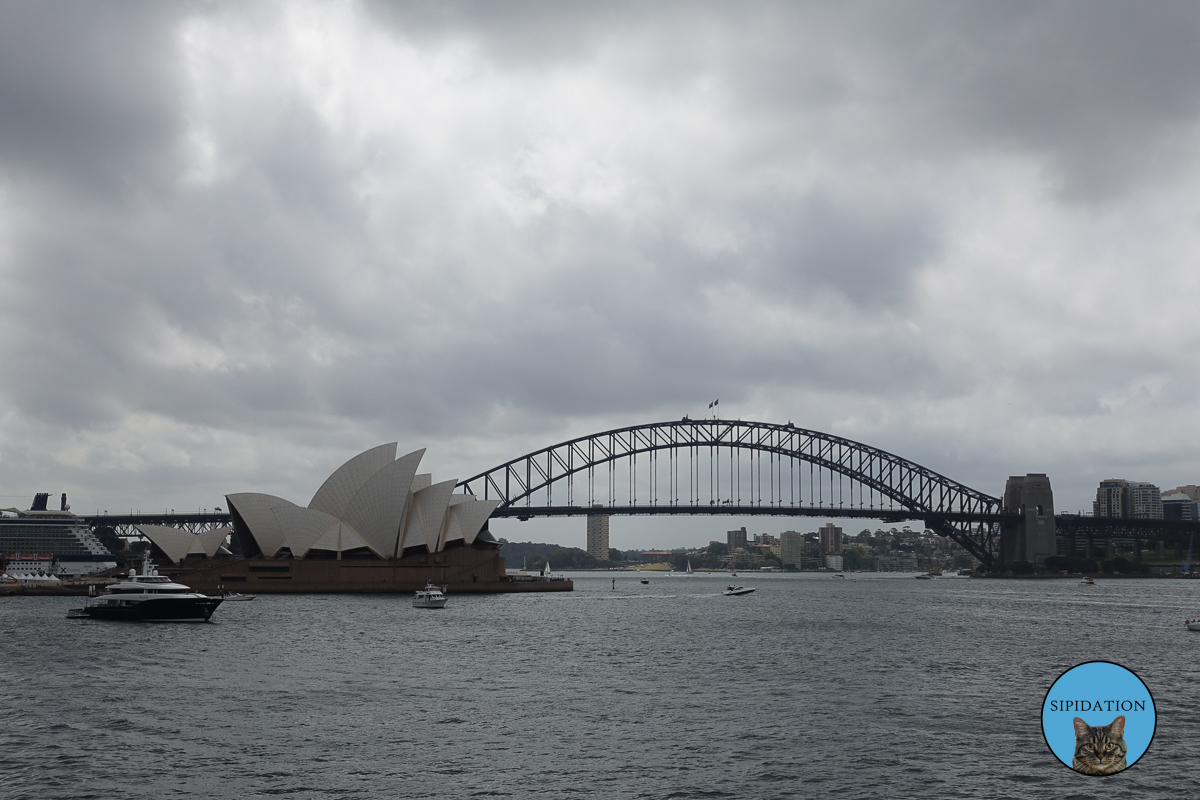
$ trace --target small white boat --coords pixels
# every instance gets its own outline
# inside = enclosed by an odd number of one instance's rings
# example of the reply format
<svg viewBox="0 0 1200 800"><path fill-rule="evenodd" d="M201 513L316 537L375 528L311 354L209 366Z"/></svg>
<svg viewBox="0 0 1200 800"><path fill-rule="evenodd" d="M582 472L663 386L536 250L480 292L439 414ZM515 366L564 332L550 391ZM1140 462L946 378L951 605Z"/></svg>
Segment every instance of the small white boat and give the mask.
<svg viewBox="0 0 1200 800"><path fill-rule="evenodd" d="M1200 631L1200 619L1196 619L1194 620L1185 620L1185 625L1188 631Z"/></svg>
<svg viewBox="0 0 1200 800"><path fill-rule="evenodd" d="M648 578L641 578L640 583L644 585L649 584L649 581L650 582Z"/></svg>
<svg viewBox="0 0 1200 800"><path fill-rule="evenodd" d="M746 595L755 592L757 587L746 587L730 584L722 593L723 595L728 596Z"/></svg>
<svg viewBox="0 0 1200 800"><path fill-rule="evenodd" d="M687 565L686 574L690 576L694 574L693 573L692 567L690 563L690 558L687 562Z"/></svg>
<svg viewBox="0 0 1200 800"><path fill-rule="evenodd" d="M1088 576L1083 578L1080 582L1081 585L1095 585L1095 581L1092 577Z"/></svg>
<svg viewBox="0 0 1200 800"><path fill-rule="evenodd" d="M926 573L922 573L915 576L913 576L917 579L924 580L932 580L932 576Z"/></svg>
<svg viewBox="0 0 1200 800"><path fill-rule="evenodd" d="M225 591L221 596L222 599L227 602L236 601L251 601L255 599L257 595L251 594L245 594Z"/></svg>
<svg viewBox="0 0 1200 800"><path fill-rule="evenodd" d="M416 592L413 602L413 608L435 609L442 608L446 605L447 599L442 588L428 582L425 589Z"/></svg>
<svg viewBox="0 0 1200 800"><path fill-rule="evenodd" d="M836 579L845 579L845 575L841 573L837 573L833 575L832 574L831 578Z"/></svg>

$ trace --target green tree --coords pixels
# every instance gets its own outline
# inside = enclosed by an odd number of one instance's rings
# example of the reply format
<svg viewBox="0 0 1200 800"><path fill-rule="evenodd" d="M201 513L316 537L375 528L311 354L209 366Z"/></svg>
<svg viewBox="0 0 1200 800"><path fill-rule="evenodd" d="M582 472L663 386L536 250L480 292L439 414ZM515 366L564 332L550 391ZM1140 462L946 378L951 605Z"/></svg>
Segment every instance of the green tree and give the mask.
<svg viewBox="0 0 1200 800"><path fill-rule="evenodd" d="M618 550L614 548L610 548L608 552L608 560L612 562L619 562L624 561L623 554Z"/></svg>

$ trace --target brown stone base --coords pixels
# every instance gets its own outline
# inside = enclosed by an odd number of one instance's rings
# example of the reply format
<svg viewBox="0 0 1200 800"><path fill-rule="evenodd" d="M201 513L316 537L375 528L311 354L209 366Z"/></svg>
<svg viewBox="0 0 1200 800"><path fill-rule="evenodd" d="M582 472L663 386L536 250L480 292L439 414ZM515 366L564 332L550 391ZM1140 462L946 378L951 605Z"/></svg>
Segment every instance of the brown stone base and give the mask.
<svg viewBox="0 0 1200 800"><path fill-rule="evenodd" d="M229 557L208 559L192 565L160 570L199 592L215 594L222 590L250 594L315 593L367 593L412 592L422 589L429 583L448 587L448 593L491 593L573 591L573 582L564 580L513 581L506 578L504 561L497 550L462 547L435 554L410 555L399 559L377 560L274 559Z"/></svg>

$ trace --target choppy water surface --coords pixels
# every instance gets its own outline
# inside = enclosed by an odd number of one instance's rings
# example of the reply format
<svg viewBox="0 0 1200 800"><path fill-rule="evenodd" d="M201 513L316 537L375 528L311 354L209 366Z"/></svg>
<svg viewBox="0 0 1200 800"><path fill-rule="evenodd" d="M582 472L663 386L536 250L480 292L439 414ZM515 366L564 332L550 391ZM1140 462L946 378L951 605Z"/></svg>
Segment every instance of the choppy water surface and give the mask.
<svg viewBox="0 0 1200 800"><path fill-rule="evenodd" d="M722 577L654 577L648 587L619 572L615 592L609 575L577 575L574 594L452 597L445 611L417 611L406 596L263 596L251 603L227 603L204 625L122 624L64 619L75 598L0 598L0 796L37 798L294 797L303 798L628 797L632 798L947 797L1200 797L1194 754L1200 741L1196 663L1200 636L1183 631L1183 618L1200 614L1200 582L1109 580L1089 588L1072 581L914 580L897 576L742 576L759 591L747 597L721 597ZM1143 760L1123 775L1095 780L1076 775L1059 765L1044 743L1038 722L1044 693L1060 671L1095 658L1117 661L1140 673L1155 697L1160 718L1156 738Z"/></svg>

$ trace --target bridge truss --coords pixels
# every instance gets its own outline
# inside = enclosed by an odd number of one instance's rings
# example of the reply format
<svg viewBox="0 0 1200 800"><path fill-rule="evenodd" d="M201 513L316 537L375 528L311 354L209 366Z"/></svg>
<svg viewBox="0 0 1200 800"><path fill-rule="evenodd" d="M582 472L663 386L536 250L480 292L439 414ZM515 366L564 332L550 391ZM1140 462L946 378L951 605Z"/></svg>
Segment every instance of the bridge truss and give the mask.
<svg viewBox="0 0 1200 800"><path fill-rule="evenodd" d="M893 454L846 438L784 424L710 419L685 419L627 427L570 440L521 456L459 483L460 488L481 498L502 500L493 516L521 518L602 514L693 514L852 517L889 520L921 519L929 529L954 539L987 565L997 560L1002 501Z"/></svg>
<svg viewBox="0 0 1200 800"><path fill-rule="evenodd" d="M134 527L139 524L175 527L195 533L202 532L232 524L230 514L217 512L187 514L148 513L112 514L87 515L83 517L93 533L106 529L112 530L117 536L128 538L140 538L141 534Z"/></svg>

